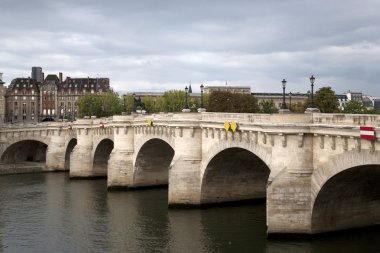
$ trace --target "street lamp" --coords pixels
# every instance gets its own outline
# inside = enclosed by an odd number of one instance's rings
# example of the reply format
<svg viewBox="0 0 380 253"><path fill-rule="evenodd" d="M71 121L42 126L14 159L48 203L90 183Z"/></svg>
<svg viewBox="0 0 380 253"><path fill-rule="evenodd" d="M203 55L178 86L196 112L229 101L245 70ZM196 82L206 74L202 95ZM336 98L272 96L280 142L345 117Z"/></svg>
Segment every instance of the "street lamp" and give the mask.
<svg viewBox="0 0 380 253"><path fill-rule="evenodd" d="M126 96L124 93L123 98L123 102L124 112L126 112Z"/></svg>
<svg viewBox="0 0 380 253"><path fill-rule="evenodd" d="M136 103L136 99L135 101L136 94L134 93L132 94L133 98L133 111L135 114L136 110L136 106L137 108Z"/></svg>
<svg viewBox="0 0 380 253"><path fill-rule="evenodd" d="M201 95L201 101L200 108L204 108L203 97L204 86L202 83L200 87Z"/></svg>
<svg viewBox="0 0 380 253"><path fill-rule="evenodd" d="M188 104L188 98L187 100L188 92L188 88L186 85L185 90L185 109L189 109Z"/></svg>
<svg viewBox="0 0 380 253"><path fill-rule="evenodd" d="M311 88L311 97L310 102L308 106L308 108L316 108L313 98L313 90L315 79L316 78L312 75L310 78Z"/></svg>
<svg viewBox="0 0 380 253"><path fill-rule="evenodd" d="M287 81L284 79L282 80L283 92L283 101L281 107L281 109L287 109L287 107L285 101L285 89Z"/></svg>
<svg viewBox="0 0 380 253"><path fill-rule="evenodd" d="M289 108L291 111L291 102L292 96L292 92L289 92Z"/></svg>

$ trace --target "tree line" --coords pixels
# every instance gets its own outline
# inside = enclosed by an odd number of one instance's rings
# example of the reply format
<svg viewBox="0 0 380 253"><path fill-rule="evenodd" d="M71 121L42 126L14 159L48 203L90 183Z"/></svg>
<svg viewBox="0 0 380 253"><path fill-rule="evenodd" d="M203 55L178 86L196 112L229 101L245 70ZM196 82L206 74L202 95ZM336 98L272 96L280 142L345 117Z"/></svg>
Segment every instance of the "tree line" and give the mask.
<svg viewBox="0 0 380 253"><path fill-rule="evenodd" d="M133 109L134 98L131 94L119 96L118 93L110 91L99 94L88 94L79 98L77 102L79 117L89 116L106 117L123 113L121 112L131 113L134 109L143 110L147 113L170 112L180 112L185 108L186 92L179 90L169 90L161 96L154 97L150 96L140 97L143 105ZM249 94L232 93L224 91L214 91L209 94L204 94L203 98L205 109L209 112L253 113L265 113L270 114L278 112L273 100L264 100L259 103L256 97ZM361 102L352 100L347 102L343 111L338 108L337 98L335 92L329 87L322 87L314 94L314 101L316 105L322 113L337 113L360 114L380 114L379 110L369 109ZM194 113L200 107L200 97L192 97L188 94L187 100L189 109ZM296 113L304 113L308 105L309 101L302 103L292 103L290 110Z"/></svg>

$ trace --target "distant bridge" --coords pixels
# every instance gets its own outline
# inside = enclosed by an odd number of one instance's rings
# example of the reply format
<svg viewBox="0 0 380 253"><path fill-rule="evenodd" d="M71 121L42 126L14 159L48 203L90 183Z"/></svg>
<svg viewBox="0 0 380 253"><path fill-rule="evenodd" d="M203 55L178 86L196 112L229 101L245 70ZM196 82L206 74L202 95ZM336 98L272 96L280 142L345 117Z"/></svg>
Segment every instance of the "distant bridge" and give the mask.
<svg viewBox="0 0 380 253"><path fill-rule="evenodd" d="M82 119L72 123L48 123L28 126L16 125L0 128L0 151L2 164L11 164L17 161L45 162L45 170L69 170L72 178L107 176L108 188L128 187L132 188L168 185L169 205L199 205L262 198L267 198L267 219L268 233L299 233L310 234L380 224L380 137L380 117L369 115L320 114L278 114L274 115L211 113L182 113L172 114L116 116L106 119ZM374 140L360 138L360 126L373 126Z"/></svg>

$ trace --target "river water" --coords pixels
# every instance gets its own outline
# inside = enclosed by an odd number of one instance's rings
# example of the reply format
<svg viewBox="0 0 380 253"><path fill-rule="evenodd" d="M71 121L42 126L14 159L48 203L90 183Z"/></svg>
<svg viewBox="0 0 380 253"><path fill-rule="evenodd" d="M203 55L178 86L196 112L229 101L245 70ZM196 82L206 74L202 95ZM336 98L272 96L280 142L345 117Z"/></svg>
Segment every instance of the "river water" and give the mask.
<svg viewBox="0 0 380 253"><path fill-rule="evenodd" d="M69 180L67 173L48 173L44 174L25 174L0 176L0 252L275 252L287 252L291 253L306 252L380 252L380 230L374 230L337 234L304 240L270 240L266 238L265 203L248 204L236 206L215 207L204 209L168 209L167 189L160 189L108 192L106 188L106 180Z"/></svg>

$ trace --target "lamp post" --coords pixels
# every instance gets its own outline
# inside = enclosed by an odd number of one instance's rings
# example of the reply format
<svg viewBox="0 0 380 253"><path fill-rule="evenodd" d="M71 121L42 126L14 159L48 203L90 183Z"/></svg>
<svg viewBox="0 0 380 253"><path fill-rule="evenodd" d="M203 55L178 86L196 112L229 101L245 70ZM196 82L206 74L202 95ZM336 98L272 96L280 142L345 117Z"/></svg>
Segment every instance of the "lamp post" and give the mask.
<svg viewBox="0 0 380 253"><path fill-rule="evenodd" d="M187 100L188 92L188 88L186 85L185 90L185 109L189 109L188 104L188 98Z"/></svg>
<svg viewBox="0 0 380 253"><path fill-rule="evenodd" d="M287 109L287 107L285 101L285 89L287 81L284 79L282 80L283 92L283 101L281 107L281 109Z"/></svg>
<svg viewBox="0 0 380 253"><path fill-rule="evenodd" d="M291 102L292 96L292 92L289 92L289 108L291 111Z"/></svg>
<svg viewBox="0 0 380 253"><path fill-rule="evenodd" d="M126 108L126 96L124 93L123 98L123 105L124 109L123 107L125 113L127 111Z"/></svg>
<svg viewBox="0 0 380 253"><path fill-rule="evenodd" d="M309 108L316 108L313 98L313 90L315 79L316 78L312 75L310 78L311 88L311 94L310 101L308 107Z"/></svg>
<svg viewBox="0 0 380 253"><path fill-rule="evenodd" d="M201 101L200 108L204 108L203 97L204 86L202 83L200 87L201 95Z"/></svg>
<svg viewBox="0 0 380 253"><path fill-rule="evenodd" d="M136 99L135 101L136 94L134 93L132 94L133 98L133 108L132 112L135 113L136 113L136 106L137 108L136 103Z"/></svg>

